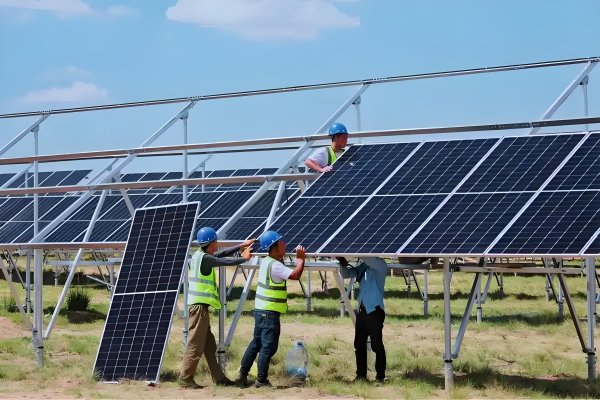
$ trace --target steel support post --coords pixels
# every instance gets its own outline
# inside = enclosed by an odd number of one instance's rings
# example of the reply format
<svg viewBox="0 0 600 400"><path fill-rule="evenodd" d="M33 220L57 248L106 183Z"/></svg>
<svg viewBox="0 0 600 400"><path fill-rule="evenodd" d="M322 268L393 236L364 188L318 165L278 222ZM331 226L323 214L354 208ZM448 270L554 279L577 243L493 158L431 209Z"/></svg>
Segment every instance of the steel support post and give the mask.
<svg viewBox="0 0 600 400"><path fill-rule="evenodd" d="M43 342L42 338L43 324L43 298L42 294L43 286L43 268L42 259L43 255L41 249L34 249L34 256L34 321L32 333L33 342L35 350L35 357L37 367L43 367Z"/></svg>
<svg viewBox="0 0 600 400"><path fill-rule="evenodd" d="M226 266L219 266L219 295L222 306L219 312L219 340L217 348L217 360L220 366L224 369L226 366L226 359L225 332L225 319L227 315L227 297Z"/></svg>
<svg viewBox="0 0 600 400"><path fill-rule="evenodd" d="M307 289L306 306L306 310L307 312L311 312L312 311L311 300L311 271L307 271Z"/></svg>
<svg viewBox="0 0 600 400"><path fill-rule="evenodd" d="M457 336L455 340L455 344L454 349L452 353L452 358L457 358L459 354L460 349L466 330L468 323L472 313L472 308L476 298L479 302L480 292L480 286L482 273L478 272L475 276L462 319L460 325L459 330Z"/></svg>
<svg viewBox="0 0 600 400"><path fill-rule="evenodd" d="M182 179L188 179L188 150L184 148L183 155ZM188 118L189 114L186 114L181 117L183 124L183 140L184 144L188 144ZM188 189L187 185L183 185L182 190L182 201L187 203L188 195Z"/></svg>
<svg viewBox="0 0 600 400"><path fill-rule="evenodd" d="M352 321L354 326L356 326L356 314L348 297L344 288L344 283L343 278L340 271L337 270L332 272L332 276L333 275L339 290L342 301L345 306L348 313Z"/></svg>
<svg viewBox="0 0 600 400"><path fill-rule="evenodd" d="M444 283L443 281L444 289L444 354L444 367L445 389L449 396L453 388L454 377L452 360L451 335L451 306L450 302L451 274L449 261L449 257L444 257L443 262Z"/></svg>
<svg viewBox="0 0 600 400"><path fill-rule="evenodd" d="M427 268L424 272L423 294L423 313L424 317L428 317L429 316L428 309L428 271Z"/></svg>
<svg viewBox="0 0 600 400"><path fill-rule="evenodd" d="M588 380L594 380L597 378L594 336L596 324L596 281L595 283L596 274L595 257L586 257L587 285L587 326L588 330L587 353L588 375Z"/></svg>
<svg viewBox="0 0 600 400"><path fill-rule="evenodd" d="M28 250L26 256L26 269L25 273L26 285L26 295L25 299L26 309L26 313L28 314L32 311L31 300L31 286L32 288L31 281L31 250Z"/></svg>
<svg viewBox="0 0 600 400"><path fill-rule="evenodd" d="M589 75L582 79L582 80L580 84L582 88L583 96L584 116L587 117L588 115L588 93L587 89L589 80ZM589 132L589 125L585 123L585 130Z"/></svg>

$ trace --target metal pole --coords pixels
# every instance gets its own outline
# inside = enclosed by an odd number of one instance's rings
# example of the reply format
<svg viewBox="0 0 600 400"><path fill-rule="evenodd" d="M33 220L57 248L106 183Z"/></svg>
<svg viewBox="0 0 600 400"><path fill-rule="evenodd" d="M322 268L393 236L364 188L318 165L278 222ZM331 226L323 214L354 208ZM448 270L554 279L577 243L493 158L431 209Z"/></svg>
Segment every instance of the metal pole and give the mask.
<svg viewBox="0 0 600 400"><path fill-rule="evenodd" d="M311 312L312 311L311 302L311 270L307 271L307 287L306 306L306 310L307 312Z"/></svg>
<svg viewBox="0 0 600 400"><path fill-rule="evenodd" d="M481 281L481 275L479 272L477 275L476 273L475 293L477 306L476 313L476 317L477 323L481 323L482 321L482 302ZM491 278L491 272L488 276L488 279Z"/></svg>
<svg viewBox="0 0 600 400"><path fill-rule="evenodd" d="M428 269L425 269L424 272L423 296L423 313L424 317L428 317L429 316L428 309Z"/></svg>
<svg viewBox="0 0 600 400"><path fill-rule="evenodd" d="M226 366L225 348L226 350L225 341L225 319L227 315L227 300L226 291L227 287L226 278L226 266L219 266L219 295L222 306L219 312L219 340L217 350L217 361L223 370Z"/></svg>
<svg viewBox="0 0 600 400"><path fill-rule="evenodd" d="M582 89L583 93L584 111L584 116L588 117L588 93L587 88L589 80L589 76L586 76L581 82ZM585 123L585 130L589 132L589 125Z"/></svg>
<svg viewBox="0 0 600 400"><path fill-rule="evenodd" d="M25 275L26 283L26 295L25 299L26 305L26 312L28 315L31 311L31 256L31 252L32 251L28 250L26 256L26 277Z"/></svg>
<svg viewBox="0 0 600 400"><path fill-rule="evenodd" d="M43 367L43 343L42 339L43 323L43 298L42 294L43 288L43 268L42 261L43 255L41 249L34 249L34 320L32 333L35 352L36 366ZM34 236L38 235L39 225L38 193L34 193L34 222L33 226L34 230ZM34 138L34 152L36 156L39 154L39 142L38 138L39 128L37 125L33 130ZM37 160L34 164L34 187L38 187L39 171L39 166Z"/></svg>
<svg viewBox="0 0 600 400"><path fill-rule="evenodd" d="M361 101L361 97L358 97L353 104L354 104L356 113L356 121L357 131L362 131L361 115L360 108ZM362 138L359 138L359 143L363 142Z"/></svg>
<svg viewBox="0 0 600 400"><path fill-rule="evenodd" d="M256 269L251 269L248 276L239 300L239 303L230 326L229 329L226 341L225 340L224 346L228 346L231 344L233 337L237 324L242 312L245 302L250 291L250 288L256 272Z"/></svg>
<svg viewBox="0 0 600 400"><path fill-rule="evenodd" d="M188 151L186 148L183 152L183 166L182 175L183 179L188 179ZM184 144L188 144L188 118L189 114L185 114L182 118L183 126L183 140ZM182 201L187 203L188 193L188 188L186 184L182 188Z"/></svg>
<svg viewBox="0 0 600 400"><path fill-rule="evenodd" d="M444 262L443 266L444 274L444 347L444 365L445 389L448 395L450 395L453 385L454 379L452 359L451 336L451 308L450 301L451 275L449 261L449 257L444 257Z"/></svg>
<svg viewBox="0 0 600 400"><path fill-rule="evenodd" d="M588 380L595 380L597 376L596 367L596 362L594 338L594 333L596 325L596 274L595 257L586 257L587 283L587 317L588 339L587 353L588 375Z"/></svg>

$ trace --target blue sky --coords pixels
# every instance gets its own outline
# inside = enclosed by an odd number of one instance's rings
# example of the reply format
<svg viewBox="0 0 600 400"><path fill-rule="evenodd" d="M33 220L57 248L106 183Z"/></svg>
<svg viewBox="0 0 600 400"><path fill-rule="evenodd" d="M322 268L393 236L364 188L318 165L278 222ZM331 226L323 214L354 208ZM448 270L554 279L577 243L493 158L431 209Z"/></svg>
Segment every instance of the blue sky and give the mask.
<svg viewBox="0 0 600 400"><path fill-rule="evenodd" d="M0 0L0 114L178 97L400 75L586 57L600 56L600 2L595 0L556 1L552 0L442 1L413 0L172 0L168 1L30 0ZM577 66L376 85L363 94L361 108L362 130L371 130L536 120L584 67ZM189 122L189 142L201 142L312 134L357 88L340 89L202 102L191 111ZM136 147L185 105L177 105L51 116L40 128L40 154ZM250 155L216 156L208 163L208 169L278 166L292 153L276 152ZM36 119L32 118L0 119L0 144L9 140ZM181 159L137 160L127 171L181 169ZM590 116L600 116L600 72L593 70L588 88ZM556 114L556 118L582 117L583 97L578 89ZM174 126L155 145L182 143L181 125ZM41 170L105 166L106 162L94 162L44 165ZM2 157L32 154L33 140L28 138ZM356 114L352 108L340 120L356 131ZM22 168L10 166L1 168L10 172ZM201 158L191 158L190 167Z"/></svg>

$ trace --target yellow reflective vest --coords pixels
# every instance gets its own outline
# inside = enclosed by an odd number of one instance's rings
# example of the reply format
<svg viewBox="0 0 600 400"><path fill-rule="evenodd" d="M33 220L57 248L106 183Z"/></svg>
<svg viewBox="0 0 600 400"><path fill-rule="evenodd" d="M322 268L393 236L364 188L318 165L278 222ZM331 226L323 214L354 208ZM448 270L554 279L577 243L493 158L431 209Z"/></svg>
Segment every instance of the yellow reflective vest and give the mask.
<svg viewBox="0 0 600 400"><path fill-rule="evenodd" d="M203 275L201 272L201 266L202 260L205 254L202 250L198 250L194 254L191 261L188 279L189 283L188 294L188 305L197 304L207 304L218 310L221 309L221 304L215 278L214 268L211 268L211 271L209 275Z"/></svg>
<svg viewBox="0 0 600 400"><path fill-rule="evenodd" d="M262 310L275 311L284 314L287 310L287 291L286 280L280 283L275 283L271 277L271 268L274 262L279 262L268 255L261 262L259 269L259 274L258 283L255 300L255 310Z"/></svg>
<svg viewBox="0 0 600 400"><path fill-rule="evenodd" d="M327 165L331 165L337 160L337 156L331 146L328 146L327 149L328 152Z"/></svg>

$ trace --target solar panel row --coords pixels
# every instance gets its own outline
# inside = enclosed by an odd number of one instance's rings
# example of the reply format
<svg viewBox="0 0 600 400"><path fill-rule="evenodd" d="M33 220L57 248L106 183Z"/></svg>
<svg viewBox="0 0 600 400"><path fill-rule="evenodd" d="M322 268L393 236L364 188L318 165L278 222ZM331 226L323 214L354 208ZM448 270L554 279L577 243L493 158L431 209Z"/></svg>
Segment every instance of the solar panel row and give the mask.
<svg viewBox="0 0 600 400"><path fill-rule="evenodd" d="M408 143L351 146L336 163L333 172L323 175L268 228L282 233L291 248L301 243L311 252L325 254L438 255L463 254L521 254L534 255L581 254L586 251L585 246L600 227L600 209L597 197L600 193L600 133L510 137L499 139L456 140L424 142L420 145ZM587 251L597 248L597 239Z"/></svg>

